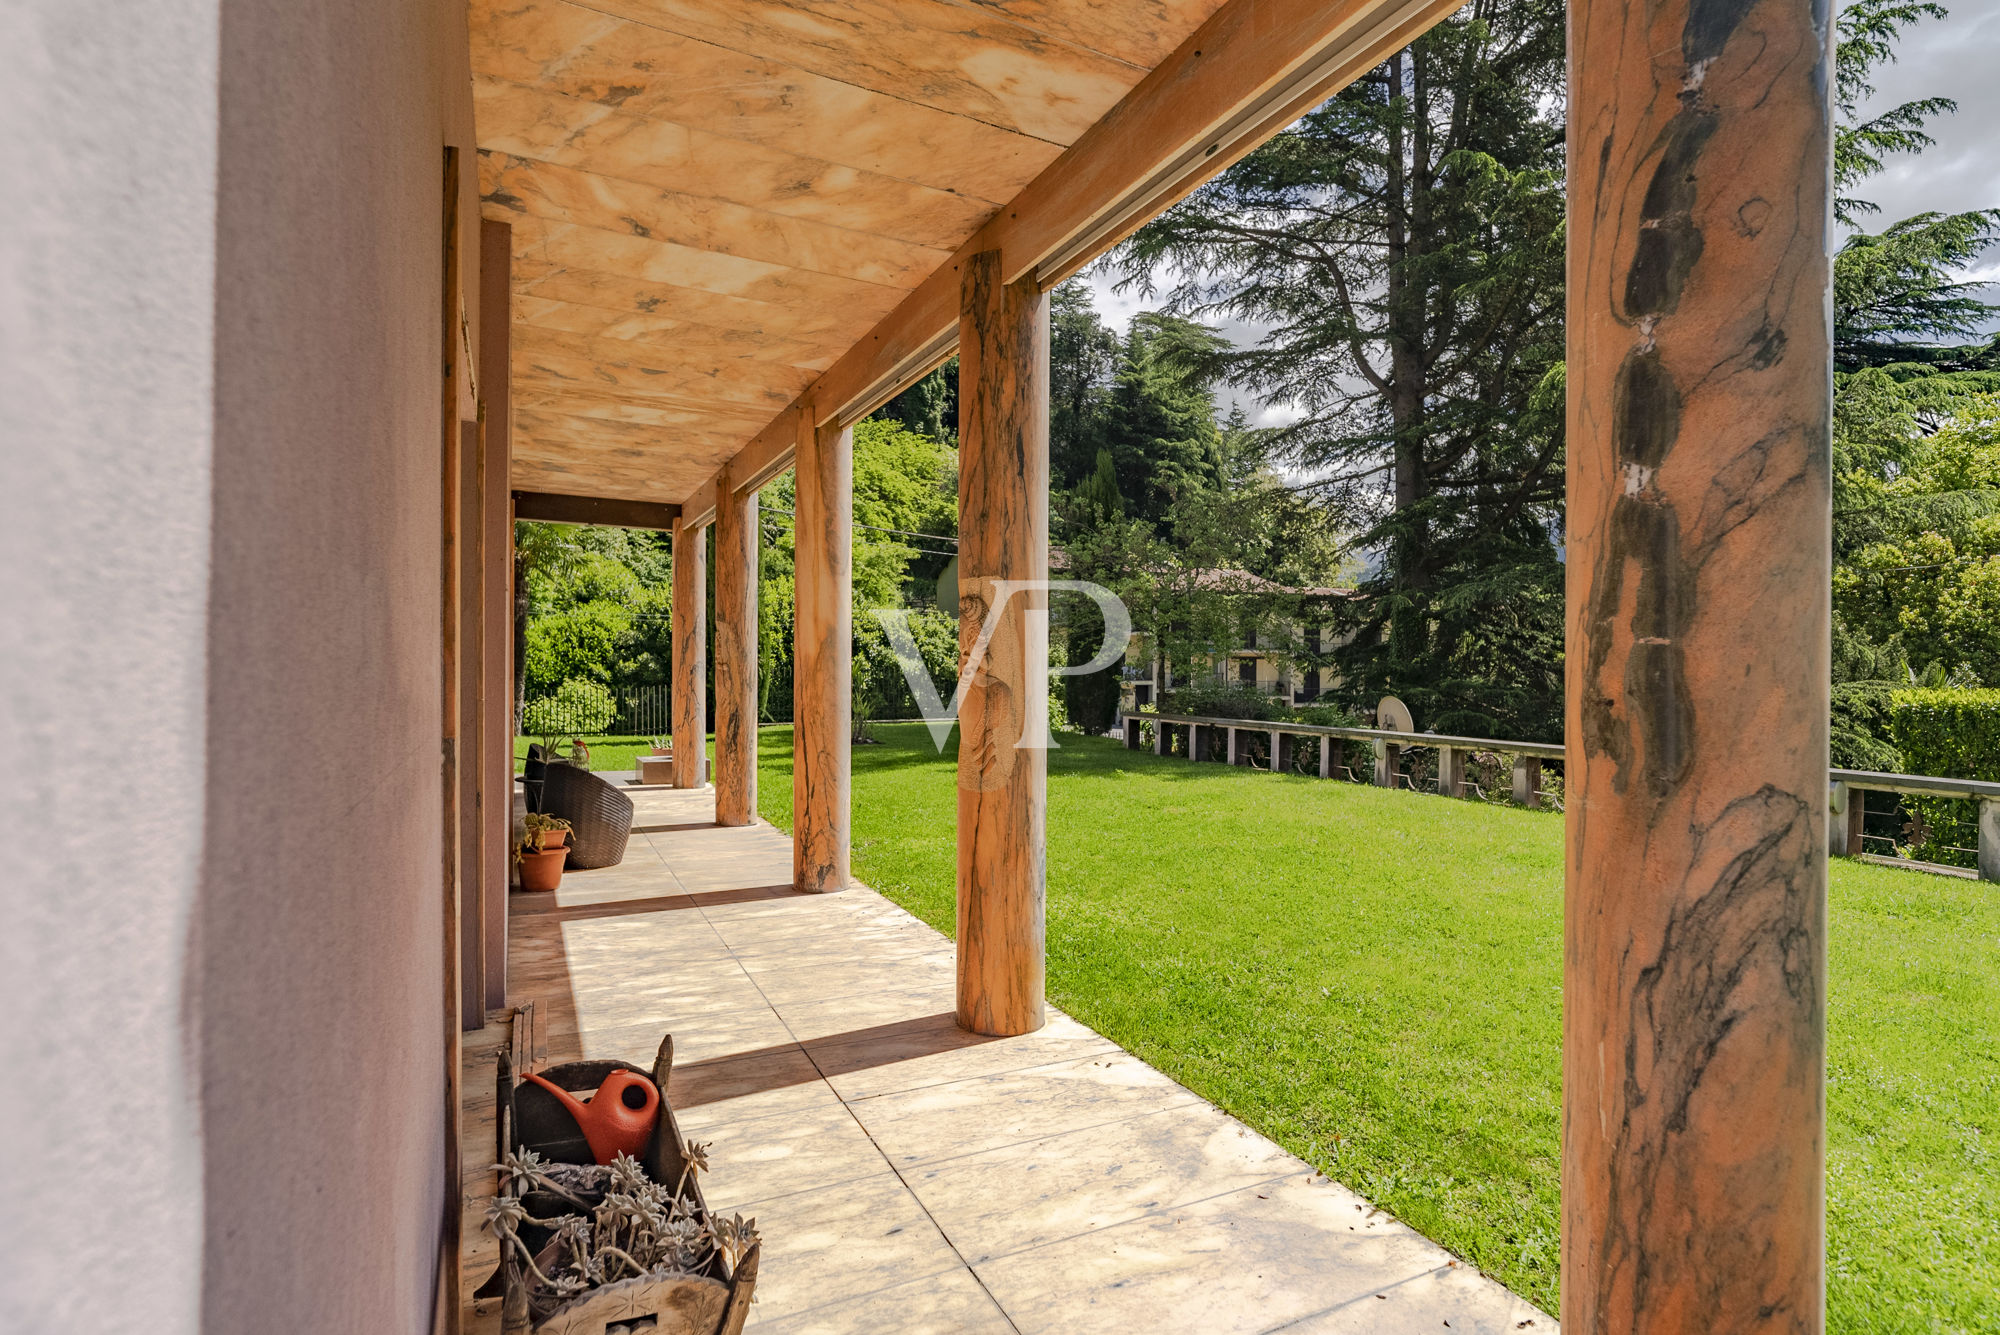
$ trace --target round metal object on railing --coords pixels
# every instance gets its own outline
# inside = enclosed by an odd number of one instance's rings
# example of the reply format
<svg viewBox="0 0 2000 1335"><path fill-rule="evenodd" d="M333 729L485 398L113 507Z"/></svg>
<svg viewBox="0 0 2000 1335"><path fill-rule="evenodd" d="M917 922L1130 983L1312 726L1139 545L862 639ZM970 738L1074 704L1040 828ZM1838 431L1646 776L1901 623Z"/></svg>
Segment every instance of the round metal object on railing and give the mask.
<svg viewBox="0 0 2000 1335"><path fill-rule="evenodd" d="M1406 705L1395 696L1384 696L1376 708L1376 723L1378 728L1389 731L1412 733L1416 731L1412 714Z"/></svg>

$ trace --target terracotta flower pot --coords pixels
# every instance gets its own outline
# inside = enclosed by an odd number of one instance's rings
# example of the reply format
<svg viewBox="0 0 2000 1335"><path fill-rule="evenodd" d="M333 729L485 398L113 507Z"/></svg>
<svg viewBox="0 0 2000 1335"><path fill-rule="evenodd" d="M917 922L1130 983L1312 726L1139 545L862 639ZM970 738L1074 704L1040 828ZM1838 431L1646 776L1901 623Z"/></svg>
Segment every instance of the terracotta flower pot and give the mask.
<svg viewBox="0 0 2000 1335"><path fill-rule="evenodd" d="M546 830L541 833L541 839L544 850L566 848L571 831L567 830Z"/></svg>
<svg viewBox="0 0 2000 1335"><path fill-rule="evenodd" d="M521 871L521 889L526 892L540 892L553 891L559 886L568 852L567 848L555 848L542 851L525 851L520 855Z"/></svg>

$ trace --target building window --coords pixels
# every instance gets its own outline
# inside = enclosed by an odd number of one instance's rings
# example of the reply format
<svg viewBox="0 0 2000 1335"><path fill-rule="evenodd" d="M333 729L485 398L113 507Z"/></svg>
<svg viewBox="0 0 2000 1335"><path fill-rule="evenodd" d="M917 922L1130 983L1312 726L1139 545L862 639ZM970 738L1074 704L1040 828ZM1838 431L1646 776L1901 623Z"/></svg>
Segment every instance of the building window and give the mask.
<svg viewBox="0 0 2000 1335"><path fill-rule="evenodd" d="M1254 684L1257 679L1257 660L1253 658L1244 658L1239 661L1238 673L1240 682Z"/></svg>
<svg viewBox="0 0 2000 1335"><path fill-rule="evenodd" d="M1145 707L1151 703L1152 693L1151 683L1137 683L1134 689L1134 695L1135 707Z"/></svg>
<svg viewBox="0 0 2000 1335"><path fill-rule="evenodd" d="M1305 672L1299 693L1301 700L1307 702L1315 700L1319 692L1319 674L1318 669L1314 668Z"/></svg>

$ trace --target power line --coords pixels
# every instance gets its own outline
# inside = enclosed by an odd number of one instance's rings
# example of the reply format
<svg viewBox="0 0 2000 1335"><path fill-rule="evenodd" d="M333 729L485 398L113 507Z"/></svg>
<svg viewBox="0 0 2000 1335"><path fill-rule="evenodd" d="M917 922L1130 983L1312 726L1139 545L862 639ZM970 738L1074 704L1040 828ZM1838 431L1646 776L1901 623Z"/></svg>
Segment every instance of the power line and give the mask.
<svg viewBox="0 0 2000 1335"><path fill-rule="evenodd" d="M924 533L877 526L851 521L851 527L866 530L947 543L957 546L960 540L955 536ZM761 508L766 511L782 514L796 518L795 511L772 505L766 505Z"/></svg>

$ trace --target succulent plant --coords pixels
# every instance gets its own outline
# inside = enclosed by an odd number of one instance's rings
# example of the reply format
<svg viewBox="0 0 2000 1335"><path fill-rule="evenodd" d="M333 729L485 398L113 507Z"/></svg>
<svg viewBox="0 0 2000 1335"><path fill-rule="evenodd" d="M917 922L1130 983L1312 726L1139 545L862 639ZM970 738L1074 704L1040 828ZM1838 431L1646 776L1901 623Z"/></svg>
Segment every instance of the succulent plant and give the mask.
<svg viewBox="0 0 2000 1335"><path fill-rule="evenodd" d="M719 1218L698 1207L684 1189L708 1164L706 1144L687 1145L684 1171L672 1190L649 1179L639 1162L622 1153L603 1169L549 1164L531 1149L512 1153L494 1167L503 1175L504 1192L489 1204L486 1225L523 1263L530 1278L529 1303L538 1320L587 1289L629 1278L703 1272L719 1260L733 1271L759 1239L754 1220ZM573 1212L545 1219L531 1215L521 1197L528 1191L548 1191L576 1208ZM551 1231L554 1243L534 1254L520 1232L529 1226Z"/></svg>

